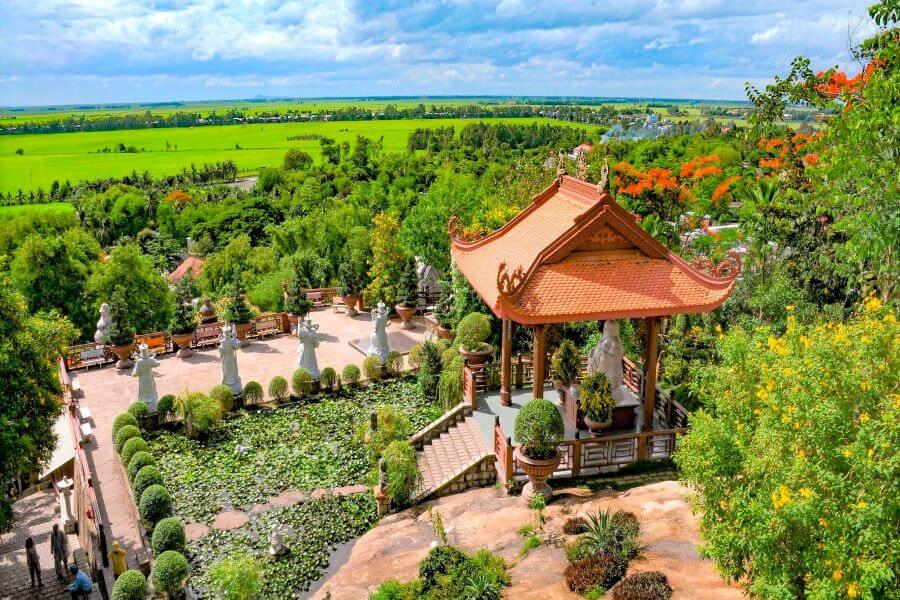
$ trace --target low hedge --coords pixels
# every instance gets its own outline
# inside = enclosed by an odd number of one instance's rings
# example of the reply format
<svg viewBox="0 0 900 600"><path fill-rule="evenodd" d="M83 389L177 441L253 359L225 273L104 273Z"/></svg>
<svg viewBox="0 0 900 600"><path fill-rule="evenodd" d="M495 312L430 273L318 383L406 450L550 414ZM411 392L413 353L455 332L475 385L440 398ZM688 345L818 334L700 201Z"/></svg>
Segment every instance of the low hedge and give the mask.
<svg viewBox="0 0 900 600"><path fill-rule="evenodd" d="M333 388L337 379L337 375L336 370L330 367L325 367L320 374L320 388L326 392L330 392Z"/></svg>
<svg viewBox="0 0 900 600"><path fill-rule="evenodd" d="M157 594L165 594L168 598L178 597L189 575L189 565L185 557L177 551L170 550L162 553L154 559L151 579L154 590Z"/></svg>
<svg viewBox="0 0 900 600"><path fill-rule="evenodd" d="M146 441L141 437L132 437L126 441L122 448L121 457L123 464L127 465L135 454L142 451L146 452L150 449Z"/></svg>
<svg viewBox="0 0 900 600"><path fill-rule="evenodd" d="M256 405L261 403L264 399L264 393L261 384L255 381L250 381L244 386L243 395L243 400L246 405Z"/></svg>
<svg viewBox="0 0 900 600"><path fill-rule="evenodd" d="M365 358L363 362L363 370L367 379L374 382L382 378L383 372L383 366L378 357L374 355L370 355Z"/></svg>
<svg viewBox="0 0 900 600"><path fill-rule="evenodd" d="M115 440L118 433L121 428L127 425L132 425L137 427L139 424L136 418L131 413L125 412L127 413L122 413L116 416L112 425L111 434L112 439Z"/></svg>
<svg viewBox="0 0 900 600"><path fill-rule="evenodd" d="M313 379L309 371L303 368L298 368L292 373L291 384L292 390L295 396L300 397L306 396L311 393L313 384Z"/></svg>
<svg viewBox="0 0 900 600"><path fill-rule="evenodd" d="M184 552L186 540L184 527L181 521L174 517L167 517L160 520L154 528L151 540L151 545L154 555L159 555L166 551L172 550L180 552Z"/></svg>
<svg viewBox="0 0 900 600"><path fill-rule="evenodd" d="M147 451L136 452L127 465L126 472L129 482L133 482L134 479L139 471L144 467L150 465L156 465L156 462L152 455Z"/></svg>
<svg viewBox="0 0 900 600"><path fill-rule="evenodd" d="M111 600L146 600L148 593L146 578L139 570L130 569L121 574L116 580L112 591Z"/></svg>
<svg viewBox="0 0 900 600"><path fill-rule="evenodd" d="M137 425L133 425L129 424L124 426L119 429L115 437L115 446L116 452L121 454L125 442L134 437L141 437L141 432Z"/></svg>
<svg viewBox="0 0 900 600"><path fill-rule="evenodd" d="M128 406L127 412L135 417L139 422L141 418L150 416L151 412L148 405L142 401L137 401Z"/></svg>
<svg viewBox="0 0 900 600"><path fill-rule="evenodd" d="M159 399L157 406L157 412L160 416L164 416L174 412L174 408L175 396L171 394L166 394Z"/></svg>
<svg viewBox="0 0 900 600"><path fill-rule="evenodd" d="M285 378L280 376L275 376L270 382L268 389L270 399L274 399L278 403L284 403L288 396L288 384Z"/></svg>
<svg viewBox="0 0 900 600"><path fill-rule="evenodd" d="M158 484L154 484L145 489L140 497L139 506L139 511L141 519L148 525L148 529L153 527L162 519L171 516L172 504L172 499L167 489L162 485Z"/></svg>
<svg viewBox="0 0 900 600"><path fill-rule="evenodd" d="M564 577L569 590L582 594L592 588L600 587L608 589L625 575L629 560L613 555L595 555L567 566L564 573Z"/></svg>
<svg viewBox="0 0 900 600"><path fill-rule="evenodd" d="M150 464L139 469L132 482L132 489L135 499L139 499L144 491L152 485L157 484L161 485L164 484L163 476L156 465Z"/></svg>
<svg viewBox="0 0 900 600"><path fill-rule="evenodd" d="M217 401L220 405L223 412L226 413L230 412L233 408L234 400L232 392L229 387L220 384L213 387L209 393L210 398Z"/></svg>
<svg viewBox="0 0 900 600"><path fill-rule="evenodd" d="M361 375L360 368L355 364L347 364L342 371L342 379L344 384L351 387L358 383Z"/></svg>

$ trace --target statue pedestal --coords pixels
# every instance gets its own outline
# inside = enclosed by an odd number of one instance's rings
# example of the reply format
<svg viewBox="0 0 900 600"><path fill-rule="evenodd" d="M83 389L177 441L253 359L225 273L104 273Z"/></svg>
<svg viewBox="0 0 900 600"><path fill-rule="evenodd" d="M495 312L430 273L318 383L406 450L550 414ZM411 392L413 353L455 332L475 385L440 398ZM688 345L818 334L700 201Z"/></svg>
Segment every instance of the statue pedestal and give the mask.
<svg viewBox="0 0 900 600"><path fill-rule="evenodd" d="M72 489L75 483L70 479L65 477L56 485L59 492L60 516L60 522L65 533L68 534L74 534L76 530L77 522L72 509L71 499Z"/></svg>

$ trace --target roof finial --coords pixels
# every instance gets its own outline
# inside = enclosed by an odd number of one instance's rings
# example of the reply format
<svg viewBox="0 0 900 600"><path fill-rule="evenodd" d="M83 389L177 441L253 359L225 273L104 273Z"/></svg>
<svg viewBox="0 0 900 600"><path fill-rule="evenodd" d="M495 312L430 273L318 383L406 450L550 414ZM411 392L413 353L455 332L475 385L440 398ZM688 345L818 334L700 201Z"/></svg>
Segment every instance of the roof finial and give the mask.
<svg viewBox="0 0 900 600"><path fill-rule="evenodd" d="M561 148L558 155L557 174L558 177L562 177L566 173L565 166L565 157L564 152Z"/></svg>
<svg viewBox="0 0 900 600"><path fill-rule="evenodd" d="M577 178L583 181L586 180L587 169L587 165L586 152L578 152L578 157Z"/></svg>
<svg viewBox="0 0 900 600"><path fill-rule="evenodd" d="M600 180L597 185L597 191L601 194L605 192L608 184L609 172L609 164L608 157L604 157L604 162L601 168L601 173Z"/></svg>

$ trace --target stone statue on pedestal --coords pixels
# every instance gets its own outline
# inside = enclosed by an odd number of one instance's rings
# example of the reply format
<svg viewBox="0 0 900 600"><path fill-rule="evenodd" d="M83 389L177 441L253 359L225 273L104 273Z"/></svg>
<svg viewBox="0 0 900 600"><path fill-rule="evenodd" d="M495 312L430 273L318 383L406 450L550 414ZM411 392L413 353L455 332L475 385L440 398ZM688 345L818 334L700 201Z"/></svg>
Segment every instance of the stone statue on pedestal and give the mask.
<svg viewBox="0 0 900 600"><path fill-rule="evenodd" d="M236 335L234 326L230 324L226 324L222 329L222 335L220 343L220 349L222 376L222 384L230 388L233 394L238 395L242 393L242 383L238 372L237 357L236 353L241 344Z"/></svg>
<svg viewBox="0 0 900 600"><path fill-rule="evenodd" d="M605 375L610 385L612 396L616 406L637 406L639 402L637 396L624 383L623 365L624 349L619 335L618 322L609 320L604 323L602 338L595 348L589 353L588 362L588 373L592 374L601 370Z"/></svg>
<svg viewBox="0 0 900 600"><path fill-rule="evenodd" d="M100 343L105 341L111 321L109 313L110 308L108 303L104 302L99 309L100 317L96 325L96 330L94 336L94 341Z"/></svg>
<svg viewBox="0 0 900 600"><path fill-rule="evenodd" d="M388 321L388 310L383 302L379 302L377 306L371 310L371 318L373 326L373 330L370 336L370 346L367 354L377 356L382 365L386 362L389 352L388 342L386 328Z"/></svg>
<svg viewBox="0 0 900 600"><path fill-rule="evenodd" d="M319 345L316 333L320 326L313 323L309 317L304 320L298 321L297 330L297 336L300 341L298 345L298 355L296 367L305 369L311 375L313 379L318 380L320 376L320 372L317 361L316 349Z"/></svg>
<svg viewBox="0 0 900 600"><path fill-rule="evenodd" d="M151 413L155 413L158 400L158 395L155 382L153 375L153 369L161 364L155 358L155 353L151 355L146 344L142 343L139 347L139 356L134 365L131 376L139 378L138 387L138 400L145 403L149 408Z"/></svg>

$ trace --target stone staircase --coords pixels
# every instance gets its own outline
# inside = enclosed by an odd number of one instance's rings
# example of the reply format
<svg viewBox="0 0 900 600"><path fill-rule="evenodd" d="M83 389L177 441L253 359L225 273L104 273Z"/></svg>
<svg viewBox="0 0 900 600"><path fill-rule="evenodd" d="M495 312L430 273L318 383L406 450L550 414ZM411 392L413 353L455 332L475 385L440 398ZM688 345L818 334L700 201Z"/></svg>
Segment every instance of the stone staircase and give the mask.
<svg viewBox="0 0 900 600"><path fill-rule="evenodd" d="M417 502L474 487L490 484L495 480L494 455L486 447L481 433L473 416L470 414L463 419L453 423L444 431L424 444L418 452L418 465L423 478L415 497Z"/></svg>

